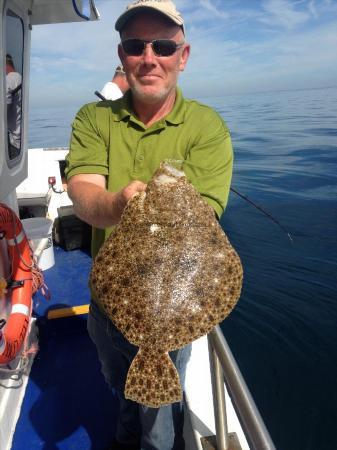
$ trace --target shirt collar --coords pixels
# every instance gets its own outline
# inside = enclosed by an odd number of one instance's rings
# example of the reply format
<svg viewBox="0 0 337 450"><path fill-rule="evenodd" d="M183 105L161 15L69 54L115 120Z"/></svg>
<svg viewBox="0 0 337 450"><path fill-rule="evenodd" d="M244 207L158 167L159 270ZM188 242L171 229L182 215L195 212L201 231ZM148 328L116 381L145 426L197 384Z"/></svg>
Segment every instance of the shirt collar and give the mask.
<svg viewBox="0 0 337 450"><path fill-rule="evenodd" d="M115 116L115 120L117 121L121 121L132 116L134 117L134 114L132 109L131 96L131 92L129 89L119 101L113 103L114 107L116 104ZM113 106L113 110L115 109Z"/></svg>
<svg viewBox="0 0 337 450"><path fill-rule="evenodd" d="M176 88L176 97L174 106L170 113L164 118L165 121L170 124L177 125L184 122L185 114L185 106L183 97L180 88Z"/></svg>
<svg viewBox="0 0 337 450"><path fill-rule="evenodd" d="M181 90L177 86L176 91L176 97L174 105L172 110L167 116L160 120L160 122L165 122L169 124L177 125L184 122L185 114L185 108L184 99ZM137 123L139 123L138 119L136 118L132 108L132 95L129 89L120 100L118 103L118 109L116 110L115 121L121 121L127 118Z"/></svg>

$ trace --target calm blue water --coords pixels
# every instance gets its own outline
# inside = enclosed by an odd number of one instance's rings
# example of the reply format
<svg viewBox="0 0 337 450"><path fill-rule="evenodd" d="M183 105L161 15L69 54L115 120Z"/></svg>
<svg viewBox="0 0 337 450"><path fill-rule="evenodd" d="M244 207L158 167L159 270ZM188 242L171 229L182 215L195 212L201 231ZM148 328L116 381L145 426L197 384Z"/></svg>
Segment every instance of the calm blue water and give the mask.
<svg viewBox="0 0 337 450"><path fill-rule="evenodd" d="M236 309L221 325L278 450L337 450L337 419L337 88L324 89L228 96L201 100L216 108L225 119L231 131L236 156L233 187L273 214L291 232L293 244L277 226L235 195L231 194L228 209L222 220L222 224L242 259L245 271L243 294ZM77 108L69 109L32 110L30 127L30 147L67 146L69 137L71 120Z"/></svg>

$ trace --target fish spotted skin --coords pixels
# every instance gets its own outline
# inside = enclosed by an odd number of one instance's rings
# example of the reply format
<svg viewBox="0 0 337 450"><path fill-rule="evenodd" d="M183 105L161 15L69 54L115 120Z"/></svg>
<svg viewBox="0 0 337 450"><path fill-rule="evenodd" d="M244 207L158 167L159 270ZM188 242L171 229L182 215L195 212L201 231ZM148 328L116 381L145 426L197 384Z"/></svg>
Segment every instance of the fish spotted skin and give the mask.
<svg viewBox="0 0 337 450"><path fill-rule="evenodd" d="M145 404L147 406L155 408L182 400L182 390L177 370L167 352L158 351L156 348L152 349L144 348L140 347L139 351L131 364L128 374L125 387L125 398Z"/></svg>
<svg viewBox="0 0 337 450"><path fill-rule="evenodd" d="M139 351L131 365L126 381L125 396L144 405L157 407L181 400L182 392L177 372L167 352L180 348L207 333L231 312L240 296L243 278L242 266L239 258L217 220L213 210L181 172L163 162L147 187L146 191L132 198L125 209L120 222L100 250L94 262L90 277L90 283L102 308L117 327L131 343L139 347Z"/></svg>

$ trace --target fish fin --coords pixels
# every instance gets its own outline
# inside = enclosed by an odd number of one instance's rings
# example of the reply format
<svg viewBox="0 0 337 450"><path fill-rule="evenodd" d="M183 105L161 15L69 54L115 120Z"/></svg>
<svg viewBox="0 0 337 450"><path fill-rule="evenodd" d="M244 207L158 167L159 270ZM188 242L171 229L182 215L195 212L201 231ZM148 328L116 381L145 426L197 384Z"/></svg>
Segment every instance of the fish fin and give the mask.
<svg viewBox="0 0 337 450"><path fill-rule="evenodd" d="M166 405L182 400L182 390L178 373L170 357L167 352L159 353L157 350L153 351L140 348L129 369L127 376L124 394L126 398L137 402L149 407L157 408Z"/></svg>

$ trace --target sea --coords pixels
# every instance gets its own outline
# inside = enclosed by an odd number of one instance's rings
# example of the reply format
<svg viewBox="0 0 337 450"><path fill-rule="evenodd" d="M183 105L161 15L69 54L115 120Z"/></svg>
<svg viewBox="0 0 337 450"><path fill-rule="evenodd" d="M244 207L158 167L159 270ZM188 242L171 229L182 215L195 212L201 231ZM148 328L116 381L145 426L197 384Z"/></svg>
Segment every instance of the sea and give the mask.
<svg viewBox="0 0 337 450"><path fill-rule="evenodd" d="M271 215L273 220L235 193L231 192L227 209L221 219L221 224L242 259L244 270L244 283L241 297L235 309L221 326L253 397L278 450L337 450L337 193L337 87L328 88L229 95L198 100L215 108L225 120L231 132L235 156L232 187ZM29 147L62 147L68 145L71 122L80 104L73 107L33 108L30 112Z"/></svg>

